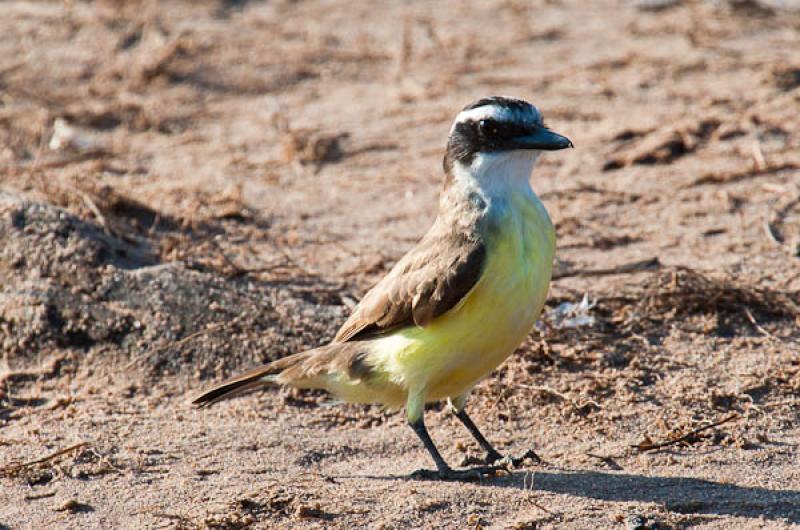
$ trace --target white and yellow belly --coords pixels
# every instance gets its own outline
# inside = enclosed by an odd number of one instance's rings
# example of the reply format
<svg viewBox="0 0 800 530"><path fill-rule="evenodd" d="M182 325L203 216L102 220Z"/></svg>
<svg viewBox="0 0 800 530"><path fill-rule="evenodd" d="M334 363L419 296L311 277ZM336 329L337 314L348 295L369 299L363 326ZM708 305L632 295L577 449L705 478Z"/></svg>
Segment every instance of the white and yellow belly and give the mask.
<svg viewBox="0 0 800 530"><path fill-rule="evenodd" d="M555 244L555 235L549 216L538 198L532 195L514 197L498 216L494 227L486 233L487 254L485 267L478 283L458 305L424 327L410 327L373 341L370 362L393 389L382 401L393 407L400 406L408 393L417 394L424 402L463 395L508 357L520 345L532 328L543 307L550 282Z"/></svg>

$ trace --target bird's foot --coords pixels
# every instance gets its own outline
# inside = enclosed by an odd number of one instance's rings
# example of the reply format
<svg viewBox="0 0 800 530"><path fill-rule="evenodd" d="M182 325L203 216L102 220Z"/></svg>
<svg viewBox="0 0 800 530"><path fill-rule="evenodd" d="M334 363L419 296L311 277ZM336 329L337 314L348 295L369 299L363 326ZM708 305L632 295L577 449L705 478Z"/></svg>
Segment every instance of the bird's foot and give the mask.
<svg viewBox="0 0 800 530"><path fill-rule="evenodd" d="M502 465L488 465L484 466L476 467L460 470L456 470L449 468L438 470L421 469L412 473L410 477L416 480L466 481L476 481L485 478L492 478L497 476L497 472L502 470L507 472L507 468Z"/></svg>
<svg viewBox="0 0 800 530"><path fill-rule="evenodd" d="M530 449L522 455L518 457L512 457L509 455L504 456L496 451L488 452L483 459L467 455L461 463L462 466L473 465L500 465L505 468L509 467L516 468L521 467L526 461L530 460L536 464L541 463L542 459L532 450Z"/></svg>

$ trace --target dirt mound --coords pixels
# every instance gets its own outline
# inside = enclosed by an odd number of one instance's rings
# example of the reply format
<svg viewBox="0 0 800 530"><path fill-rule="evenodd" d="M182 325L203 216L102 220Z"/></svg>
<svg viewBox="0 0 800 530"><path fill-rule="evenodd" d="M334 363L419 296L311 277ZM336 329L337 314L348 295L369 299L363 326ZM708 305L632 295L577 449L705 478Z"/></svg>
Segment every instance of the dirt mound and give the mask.
<svg viewBox="0 0 800 530"><path fill-rule="evenodd" d="M0 195L0 279L3 285L0 294L0 344L13 360L26 360L43 351L67 348L85 352L111 346L154 369L152 373L176 372L188 367L192 372L206 376L213 370L273 359L313 345L334 332L346 309L330 297L323 301L309 295L309 287L231 279L209 272L192 270L179 263L161 263L153 245L141 241L131 242L104 232L101 226L82 220L61 209L5 193Z"/></svg>

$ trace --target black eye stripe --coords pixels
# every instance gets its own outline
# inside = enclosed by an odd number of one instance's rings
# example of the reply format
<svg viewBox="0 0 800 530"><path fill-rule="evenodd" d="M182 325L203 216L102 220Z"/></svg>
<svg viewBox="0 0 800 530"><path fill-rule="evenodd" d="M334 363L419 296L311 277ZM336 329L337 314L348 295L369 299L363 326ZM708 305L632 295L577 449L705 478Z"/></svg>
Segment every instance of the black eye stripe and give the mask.
<svg viewBox="0 0 800 530"><path fill-rule="evenodd" d="M474 126L477 130L478 134L486 138L491 138L506 139L526 134L527 130L523 125L511 122L502 122L492 119L484 119L476 122Z"/></svg>
<svg viewBox="0 0 800 530"><path fill-rule="evenodd" d="M519 150L518 138L532 133L542 125L541 116L537 109L527 102L513 98L503 97L491 97L481 99L465 107L462 111L469 111L486 106L496 107L492 109L487 109L485 114L479 112L465 119L461 119L455 123L449 138L447 150L444 162L445 171L449 171L454 163L471 164L476 156L483 153L494 153ZM482 119L474 117L481 114L487 117ZM505 119L498 119L493 116L500 116Z"/></svg>
<svg viewBox="0 0 800 530"><path fill-rule="evenodd" d="M529 134L538 125L519 122L498 120L494 118L489 117L482 119L473 119L456 123L448 141L447 153L445 159L445 168L457 161L466 164L471 164L476 154L481 153L490 153L517 149L514 139Z"/></svg>

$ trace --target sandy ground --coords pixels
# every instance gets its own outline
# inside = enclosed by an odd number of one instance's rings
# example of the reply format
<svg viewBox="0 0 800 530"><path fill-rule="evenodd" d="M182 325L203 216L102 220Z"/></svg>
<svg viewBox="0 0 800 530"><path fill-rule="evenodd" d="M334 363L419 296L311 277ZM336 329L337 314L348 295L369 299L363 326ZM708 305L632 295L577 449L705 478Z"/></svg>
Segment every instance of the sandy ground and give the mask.
<svg viewBox="0 0 800 530"><path fill-rule="evenodd" d="M596 2L329 2L3 2L0 20L0 425L0 528L644 528L800 528L800 256L800 12L752 1ZM443 149L451 119L464 104L491 93L534 100L552 128L574 139L577 149L544 156L532 180L558 227L558 268L547 309L590 296L593 325L560 329L547 319L513 357L477 388L468 408L490 438L511 455L534 449L544 460L474 484L411 481L409 473L431 463L401 415L361 406L334 405L322 394L274 389L197 412L186 403L191 396L228 374L329 340L359 296L415 242L434 216ZM432 435L453 464L480 452L443 406L427 413Z"/></svg>

